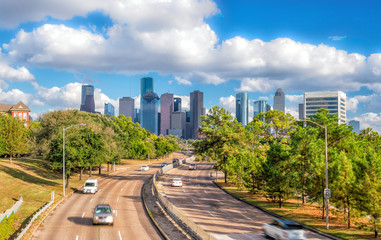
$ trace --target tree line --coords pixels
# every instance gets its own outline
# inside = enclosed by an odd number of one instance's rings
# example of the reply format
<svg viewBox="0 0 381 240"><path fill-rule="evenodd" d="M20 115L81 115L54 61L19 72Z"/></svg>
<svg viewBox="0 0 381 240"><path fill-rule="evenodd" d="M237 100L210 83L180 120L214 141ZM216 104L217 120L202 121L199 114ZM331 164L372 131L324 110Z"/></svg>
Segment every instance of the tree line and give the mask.
<svg viewBox="0 0 381 240"><path fill-rule="evenodd" d="M297 121L290 115L277 110L262 113L255 118L245 127L235 119L224 108L212 107L207 116L202 116L202 125L199 132L204 138L194 143L195 152L201 158L216 162L215 166L225 174L225 182L229 182L248 189L253 193L263 194L270 201L277 202L281 208L283 201L298 196L302 198L304 204L307 200L319 203L322 211L322 218L324 218L325 158L325 136L324 129L312 123ZM329 186L332 193L330 204L344 212L344 219L350 229L353 220L366 216L372 224L376 232L381 218L381 136L370 129L363 130L359 136L352 132L352 127L345 124L339 124L337 115L331 116L328 110L321 109L309 120L327 127Z"/></svg>
<svg viewBox="0 0 381 240"><path fill-rule="evenodd" d="M173 152L178 150L177 138L173 136L163 137L159 137L140 127L139 123L134 123L131 118L127 118L123 115L110 118L107 116L74 110L58 110L42 115L38 121L31 122L29 129L26 129L21 121L7 114L0 114L0 156L9 156L10 162L12 162L12 157L21 155L34 156L39 156L49 160L51 169L58 171L62 171L63 165L63 129L66 128L65 133L65 167L67 183L65 187L68 187L70 177L73 172L79 172L81 180L84 170L89 170L90 175L93 167L99 167L99 172L101 164L112 164L119 163L122 158L128 159L135 158L143 159L148 158L156 158ZM82 125L69 128L67 127L78 124Z"/></svg>

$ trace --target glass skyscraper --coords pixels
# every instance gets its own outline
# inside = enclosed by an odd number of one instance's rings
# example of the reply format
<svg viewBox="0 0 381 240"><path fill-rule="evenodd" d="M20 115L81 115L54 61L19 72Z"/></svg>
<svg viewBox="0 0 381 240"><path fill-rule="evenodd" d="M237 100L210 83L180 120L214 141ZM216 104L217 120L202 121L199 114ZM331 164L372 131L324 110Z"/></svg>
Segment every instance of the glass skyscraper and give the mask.
<svg viewBox="0 0 381 240"><path fill-rule="evenodd" d="M149 77L145 77L141 79L141 98L143 97L146 92L151 91L153 92L153 78Z"/></svg>
<svg viewBox="0 0 381 240"><path fill-rule="evenodd" d="M94 94L94 86L90 85L82 85L82 93L81 102L80 111L87 111L85 112L95 113L95 109Z"/></svg>
<svg viewBox="0 0 381 240"><path fill-rule="evenodd" d="M246 126L248 122L249 108L249 103L248 94L246 93L237 93L236 96L236 115L237 121L242 123L244 127L245 126Z"/></svg>
<svg viewBox="0 0 381 240"><path fill-rule="evenodd" d="M140 121L140 125L147 130L157 135L159 134L159 121L158 116L159 98L157 94L153 92L153 79L149 77L145 77L141 79L141 100Z"/></svg>
<svg viewBox="0 0 381 240"><path fill-rule="evenodd" d="M175 99L174 97L174 112L181 112L182 109L181 106L182 108L181 103L181 98L176 97Z"/></svg>
<svg viewBox="0 0 381 240"><path fill-rule="evenodd" d="M274 96L274 110L279 110L284 112L285 114L285 94L281 88L278 88Z"/></svg>
<svg viewBox="0 0 381 240"><path fill-rule="evenodd" d="M261 113L262 111L262 113L266 113L267 111L267 105L265 100L257 100L259 101L254 101L254 117L255 117Z"/></svg>
<svg viewBox="0 0 381 240"><path fill-rule="evenodd" d="M110 103L105 103L104 111L104 115L109 115L111 117L115 116L115 110L114 106Z"/></svg>

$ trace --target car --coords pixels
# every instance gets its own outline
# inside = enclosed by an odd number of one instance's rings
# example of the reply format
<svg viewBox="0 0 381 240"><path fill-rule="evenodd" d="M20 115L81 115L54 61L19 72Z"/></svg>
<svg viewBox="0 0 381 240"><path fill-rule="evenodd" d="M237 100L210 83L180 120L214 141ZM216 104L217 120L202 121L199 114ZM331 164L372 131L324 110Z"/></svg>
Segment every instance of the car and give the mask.
<svg viewBox="0 0 381 240"><path fill-rule="evenodd" d="M182 187L182 182L181 178L173 178L172 181L171 186L176 187Z"/></svg>
<svg viewBox="0 0 381 240"><path fill-rule="evenodd" d="M274 218L274 221L270 224L265 223L263 226L265 237L270 237L276 239L282 239L297 240L302 240L306 239L305 234L305 232L302 225L296 222Z"/></svg>
<svg viewBox="0 0 381 240"><path fill-rule="evenodd" d="M149 170L149 166L147 165L142 165L140 169L142 171L148 171Z"/></svg>
<svg viewBox="0 0 381 240"><path fill-rule="evenodd" d="M110 205L108 204L98 204L93 211L93 225L100 224L104 224L113 225L114 223L113 212Z"/></svg>
<svg viewBox="0 0 381 240"><path fill-rule="evenodd" d="M98 183L97 179L87 179L85 182L84 186L83 193L90 193L95 194L98 190Z"/></svg>
<svg viewBox="0 0 381 240"><path fill-rule="evenodd" d="M166 162L162 162L161 167L164 167L168 165L168 163Z"/></svg>
<svg viewBox="0 0 381 240"><path fill-rule="evenodd" d="M180 160L176 158L173 158L172 163L174 164L178 162Z"/></svg>
<svg viewBox="0 0 381 240"><path fill-rule="evenodd" d="M196 170L197 167L195 163L191 163L190 165L189 163L189 168L187 169L192 170Z"/></svg>

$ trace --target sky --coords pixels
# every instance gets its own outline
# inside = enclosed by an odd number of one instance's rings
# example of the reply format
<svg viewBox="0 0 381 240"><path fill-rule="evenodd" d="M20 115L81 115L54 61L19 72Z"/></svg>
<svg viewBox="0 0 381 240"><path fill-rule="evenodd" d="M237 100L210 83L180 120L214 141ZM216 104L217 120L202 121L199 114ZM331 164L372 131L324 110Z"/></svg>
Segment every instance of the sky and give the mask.
<svg viewBox="0 0 381 240"><path fill-rule="evenodd" d="M343 91L347 96L347 121L359 120L362 128L370 127L381 133L381 27L381 4L376 1L340 0L269 0L265 1L249 0L87 0L0 0L0 103L15 104L22 100L32 111L31 116L36 119L43 114L57 109L80 108L81 84L94 84L96 111L104 112L104 103L111 102L118 113L118 98L129 96L139 100L140 78L145 77L154 77L154 91L159 95L169 92L183 99L183 108L189 109L189 93L196 90L204 91L204 107L208 109L216 105L224 107L235 115L235 94L242 91L248 92L250 100L266 100L271 106L276 89L281 87L286 95L286 111L298 118L298 104L303 102L303 93L309 91ZM251 101L250 116L253 114Z"/></svg>

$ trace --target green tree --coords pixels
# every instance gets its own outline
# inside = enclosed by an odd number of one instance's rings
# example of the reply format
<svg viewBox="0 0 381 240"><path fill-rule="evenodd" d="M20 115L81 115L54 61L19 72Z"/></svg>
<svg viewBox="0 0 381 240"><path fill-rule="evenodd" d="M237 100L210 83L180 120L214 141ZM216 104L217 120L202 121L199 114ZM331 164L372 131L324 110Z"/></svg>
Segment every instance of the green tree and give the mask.
<svg viewBox="0 0 381 240"><path fill-rule="evenodd" d="M4 115L0 115L0 133L2 141L2 149L5 154L9 155L10 159L9 159L12 164L12 158L17 154L23 154L27 153L27 133L23 123L16 118L14 118L8 114Z"/></svg>

